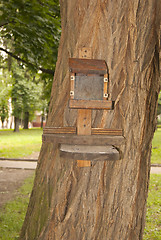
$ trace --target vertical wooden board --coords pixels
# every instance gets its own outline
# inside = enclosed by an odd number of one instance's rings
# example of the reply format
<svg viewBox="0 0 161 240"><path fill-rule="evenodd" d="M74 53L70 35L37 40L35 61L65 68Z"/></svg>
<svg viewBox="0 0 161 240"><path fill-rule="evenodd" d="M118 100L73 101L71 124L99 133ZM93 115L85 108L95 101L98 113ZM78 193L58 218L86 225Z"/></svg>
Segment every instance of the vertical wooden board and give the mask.
<svg viewBox="0 0 161 240"><path fill-rule="evenodd" d="M90 48L82 47L84 48L79 48L79 58L83 58L90 59L92 58L92 49Z"/></svg>
<svg viewBox="0 0 161 240"><path fill-rule="evenodd" d="M76 74L72 73L70 75L70 99L74 99L74 87L75 79L75 75Z"/></svg>
<svg viewBox="0 0 161 240"><path fill-rule="evenodd" d="M107 100L108 96L108 75L106 74L104 74L104 87L103 100Z"/></svg>
<svg viewBox="0 0 161 240"><path fill-rule="evenodd" d="M91 135L91 110L89 109L78 109L77 124L77 134L80 135ZM77 166L80 167L89 167L91 166L91 162L90 161L82 160L77 160Z"/></svg>
<svg viewBox="0 0 161 240"><path fill-rule="evenodd" d="M77 134L80 135L91 135L91 110L89 109L78 109L77 120ZM80 48L79 51L79 58L84 58L91 59L92 57L92 52L91 48ZM91 166L91 162L90 161L82 160L77 160L77 166L80 167L89 167Z"/></svg>
<svg viewBox="0 0 161 240"><path fill-rule="evenodd" d="M80 167L90 167L91 165L91 161L83 160L77 160L77 166Z"/></svg>
<svg viewBox="0 0 161 240"><path fill-rule="evenodd" d="M89 109L78 109L77 124L77 134L80 135L91 135L91 110Z"/></svg>

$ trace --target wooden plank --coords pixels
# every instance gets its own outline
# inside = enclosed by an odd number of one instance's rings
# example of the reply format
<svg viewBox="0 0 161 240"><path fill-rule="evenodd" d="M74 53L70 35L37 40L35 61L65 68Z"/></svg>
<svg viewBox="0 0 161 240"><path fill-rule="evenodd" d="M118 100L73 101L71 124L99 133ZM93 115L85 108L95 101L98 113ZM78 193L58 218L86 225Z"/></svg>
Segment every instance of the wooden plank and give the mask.
<svg viewBox="0 0 161 240"><path fill-rule="evenodd" d="M118 136L122 136L123 134L123 133L122 129L110 129L96 128L92 128L91 133L92 131L92 135L105 135Z"/></svg>
<svg viewBox="0 0 161 240"><path fill-rule="evenodd" d="M108 82L107 81L109 80L105 81L107 78L108 80L108 76L106 73L104 76L104 90L103 100L107 100L108 96L107 89L108 91Z"/></svg>
<svg viewBox="0 0 161 240"><path fill-rule="evenodd" d="M78 109L77 118L77 135L79 136L83 135L86 136L91 135L91 110L87 109ZM90 161L86 161L78 160L80 158L77 158L77 166L80 167L87 167L91 166L91 162Z"/></svg>
<svg viewBox="0 0 161 240"><path fill-rule="evenodd" d="M64 144L79 145L85 145L106 146L110 145L117 146L124 145L126 141L124 137L122 136L117 136L99 135L89 135L83 136L85 135L67 134L43 134L42 137L43 142L58 143Z"/></svg>
<svg viewBox="0 0 161 240"><path fill-rule="evenodd" d="M81 109L100 109L109 110L113 109L113 103L112 101L100 100L81 100L71 99L69 102L69 106L70 108Z"/></svg>
<svg viewBox="0 0 161 240"><path fill-rule="evenodd" d="M88 48L85 47L77 49L79 50L79 58L83 58L90 59L92 58L92 48Z"/></svg>
<svg viewBox="0 0 161 240"><path fill-rule="evenodd" d="M77 134L80 135L91 135L91 110L89 109L78 109L77 120Z"/></svg>
<svg viewBox="0 0 161 240"><path fill-rule="evenodd" d="M77 166L80 167L90 167L91 165L91 161L85 160L77 160ZM77 157L77 159L78 159L78 158Z"/></svg>
<svg viewBox="0 0 161 240"><path fill-rule="evenodd" d="M72 160L82 159L84 163L86 160L95 161L100 161L115 160L119 160L120 158L118 150L112 146L93 146L75 145L61 144L60 149L60 156L65 158L74 159Z"/></svg>
<svg viewBox="0 0 161 240"><path fill-rule="evenodd" d="M76 134L76 127L46 127L43 129L43 133L46 134Z"/></svg>
<svg viewBox="0 0 161 240"><path fill-rule="evenodd" d="M91 73L96 74L103 75L107 73L107 69L106 62L104 60L90 59L73 58L69 58L69 67L71 72L74 73L82 73L86 74Z"/></svg>
<svg viewBox="0 0 161 240"><path fill-rule="evenodd" d="M46 127L43 129L43 133L46 134L76 134L76 127ZM110 129L96 128L92 128L91 130L91 134L94 135L105 135L118 136L122 136L123 134L123 133L122 129Z"/></svg>
<svg viewBox="0 0 161 240"><path fill-rule="evenodd" d="M76 74L72 73L70 75L70 99L74 99L74 87L75 79L75 75Z"/></svg>

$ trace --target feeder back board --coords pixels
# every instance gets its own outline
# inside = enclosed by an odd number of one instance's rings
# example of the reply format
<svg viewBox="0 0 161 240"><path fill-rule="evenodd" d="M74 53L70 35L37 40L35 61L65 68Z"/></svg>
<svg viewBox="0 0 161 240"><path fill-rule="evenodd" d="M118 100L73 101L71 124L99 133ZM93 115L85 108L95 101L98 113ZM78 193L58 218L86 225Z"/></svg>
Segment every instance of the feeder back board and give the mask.
<svg viewBox="0 0 161 240"><path fill-rule="evenodd" d="M105 61L103 60L87 59L71 58L69 59L70 81L70 105L68 105L72 108L76 108L107 109L111 109L111 101L107 101L108 97L108 80L107 67Z"/></svg>

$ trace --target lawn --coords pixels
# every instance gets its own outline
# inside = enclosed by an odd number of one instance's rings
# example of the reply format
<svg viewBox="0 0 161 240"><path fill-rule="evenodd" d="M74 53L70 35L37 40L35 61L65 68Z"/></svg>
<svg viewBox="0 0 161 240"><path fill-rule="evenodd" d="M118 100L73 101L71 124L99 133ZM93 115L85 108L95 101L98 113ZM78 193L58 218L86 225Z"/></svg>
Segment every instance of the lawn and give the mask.
<svg viewBox="0 0 161 240"><path fill-rule="evenodd" d="M157 163L161 164L161 128L158 128L155 133L154 136L152 143L152 152L151 163Z"/></svg>
<svg viewBox="0 0 161 240"><path fill-rule="evenodd" d="M0 130L0 157L19 158L25 157L33 153L34 152L39 152L41 146L42 140L41 135L42 137L42 129L31 129L27 130L21 129L20 132L16 133L12 131L14 130Z"/></svg>
<svg viewBox="0 0 161 240"><path fill-rule="evenodd" d="M146 225L144 233L144 237L143 240L161 240L161 175L157 174L151 174L150 179L150 183L148 196L147 207L146 221Z"/></svg>
<svg viewBox="0 0 161 240"><path fill-rule="evenodd" d="M3 240L15 240L19 238L19 234L24 220L28 204L30 195L32 189L34 176L25 180L25 181L22 187L19 189L18 194L15 200L12 201L7 203L5 206L5 208L0 211L0 239Z"/></svg>

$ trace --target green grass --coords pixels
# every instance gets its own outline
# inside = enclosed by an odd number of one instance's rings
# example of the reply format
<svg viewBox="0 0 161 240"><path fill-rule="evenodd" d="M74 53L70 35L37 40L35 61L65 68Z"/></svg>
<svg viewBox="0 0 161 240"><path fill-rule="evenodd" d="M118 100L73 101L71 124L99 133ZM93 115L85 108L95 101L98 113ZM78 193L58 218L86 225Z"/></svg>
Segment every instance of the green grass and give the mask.
<svg viewBox="0 0 161 240"><path fill-rule="evenodd" d="M18 158L25 157L33 153L34 152L39 152L41 146L42 140L41 135L42 137L42 129L33 129L25 130L21 129L20 132L16 133L10 130L0 130L0 157L6 157L13 158L17 157Z"/></svg>
<svg viewBox="0 0 161 240"><path fill-rule="evenodd" d="M157 174L151 174L150 181L149 191L148 196L147 206L146 225L144 233L144 240L161 240L161 175Z"/></svg>
<svg viewBox="0 0 161 240"><path fill-rule="evenodd" d="M158 128L155 133L154 136L152 143L152 150L151 163L157 163L161 164L161 128Z"/></svg>
<svg viewBox="0 0 161 240"><path fill-rule="evenodd" d="M0 239L3 240L14 240L18 239L19 235L25 216L29 200L30 194L32 189L34 176L30 177L31 178L26 179L24 185L19 189L18 194L15 200L7 203L4 208L0 212Z"/></svg>

